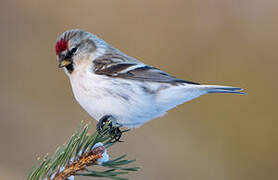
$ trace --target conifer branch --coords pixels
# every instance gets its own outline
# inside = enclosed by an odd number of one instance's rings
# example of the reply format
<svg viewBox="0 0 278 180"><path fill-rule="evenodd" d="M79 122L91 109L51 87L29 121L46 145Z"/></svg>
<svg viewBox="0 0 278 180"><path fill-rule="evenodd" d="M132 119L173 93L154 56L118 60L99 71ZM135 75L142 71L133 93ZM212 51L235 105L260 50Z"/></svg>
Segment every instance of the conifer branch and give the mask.
<svg viewBox="0 0 278 180"><path fill-rule="evenodd" d="M126 180L126 178L119 177L118 175L126 174L131 171L136 171L140 168L136 167L124 167L126 165L135 161L136 160L124 160L126 155L121 156L113 160L109 161L109 157L107 153L107 148L118 142L114 140L114 135L110 132L117 132L113 130L118 127L110 127L108 122L107 122L100 133L96 131L92 135L88 131L89 126L87 123L84 127L82 123L75 134L73 134L68 143L65 144L58 148L55 153L51 157L46 155L41 162L36 164L32 169L28 175L27 180L63 180L74 179L74 176L102 177L121 180ZM96 171L91 168L97 165L102 166L108 170L102 171Z"/></svg>

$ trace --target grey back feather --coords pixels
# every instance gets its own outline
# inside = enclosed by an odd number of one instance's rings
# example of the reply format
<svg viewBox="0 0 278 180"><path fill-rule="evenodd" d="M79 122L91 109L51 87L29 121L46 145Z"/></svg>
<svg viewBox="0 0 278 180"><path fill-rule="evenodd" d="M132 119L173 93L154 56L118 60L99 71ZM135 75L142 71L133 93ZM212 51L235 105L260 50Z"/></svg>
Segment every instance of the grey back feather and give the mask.
<svg viewBox="0 0 278 180"><path fill-rule="evenodd" d="M93 69L96 74L116 77L126 79L141 81L146 81L163 83L180 84L200 84L198 83L192 82L176 78L170 75L165 72L158 69L154 67L146 65L142 63L138 63L138 61L133 58L117 53L114 53L110 54L110 53L102 56L98 58L93 61L94 65L94 69Z"/></svg>

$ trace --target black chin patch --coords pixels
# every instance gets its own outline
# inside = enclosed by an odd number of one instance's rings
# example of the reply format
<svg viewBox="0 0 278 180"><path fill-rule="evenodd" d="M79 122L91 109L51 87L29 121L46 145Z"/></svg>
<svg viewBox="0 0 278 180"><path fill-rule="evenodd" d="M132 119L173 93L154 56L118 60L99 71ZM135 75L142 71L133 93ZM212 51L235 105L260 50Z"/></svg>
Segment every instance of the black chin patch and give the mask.
<svg viewBox="0 0 278 180"><path fill-rule="evenodd" d="M68 73L70 73L70 74L74 71L74 67L72 63L64 67L67 69Z"/></svg>

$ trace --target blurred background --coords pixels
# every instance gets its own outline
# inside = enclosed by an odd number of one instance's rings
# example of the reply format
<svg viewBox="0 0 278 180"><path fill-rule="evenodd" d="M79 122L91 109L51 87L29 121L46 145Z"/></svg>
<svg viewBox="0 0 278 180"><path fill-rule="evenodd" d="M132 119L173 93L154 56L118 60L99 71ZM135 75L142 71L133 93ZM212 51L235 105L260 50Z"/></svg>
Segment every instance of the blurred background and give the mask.
<svg viewBox="0 0 278 180"><path fill-rule="evenodd" d="M78 104L73 97L68 79L62 70L58 70L54 48L56 39L65 30L79 28L96 34L124 52L180 78L202 83L230 85L246 88L247 96L233 95L207 95L182 105L172 110L164 117L151 121L140 128L133 130L124 136L124 143L112 147L109 151L111 158L126 153L130 159L137 158L135 165L142 167L139 172L129 174L128 177L133 180L152 179L221 180L277 180L278 162L277 76L278 40L278 0L272 0L155 0L58 0L39 1L35 0L2 0L0 10L0 49L1 55L0 78L1 83L0 94L0 179L25 179L36 158L54 150L72 135L81 121L96 123Z"/></svg>

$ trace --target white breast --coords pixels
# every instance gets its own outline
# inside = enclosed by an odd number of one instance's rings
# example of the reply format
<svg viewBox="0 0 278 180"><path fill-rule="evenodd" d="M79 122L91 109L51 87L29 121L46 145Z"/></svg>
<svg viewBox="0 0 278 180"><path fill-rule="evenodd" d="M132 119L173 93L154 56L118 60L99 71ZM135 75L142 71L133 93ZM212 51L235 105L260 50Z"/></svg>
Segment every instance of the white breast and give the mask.
<svg viewBox="0 0 278 180"><path fill-rule="evenodd" d="M92 72L91 71L89 66L85 67L81 67L76 68L70 77L71 84L75 98L79 103L94 119L98 120L102 117L106 115L111 115L116 118L118 123L122 124L129 127L137 127L150 120L156 117L161 116L165 114L165 110L163 110L156 105L156 97L152 94L147 94L142 87L142 82L133 81L116 78L109 77L101 75L97 75Z"/></svg>

